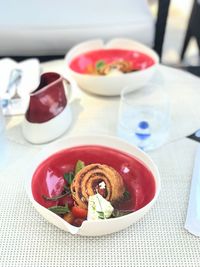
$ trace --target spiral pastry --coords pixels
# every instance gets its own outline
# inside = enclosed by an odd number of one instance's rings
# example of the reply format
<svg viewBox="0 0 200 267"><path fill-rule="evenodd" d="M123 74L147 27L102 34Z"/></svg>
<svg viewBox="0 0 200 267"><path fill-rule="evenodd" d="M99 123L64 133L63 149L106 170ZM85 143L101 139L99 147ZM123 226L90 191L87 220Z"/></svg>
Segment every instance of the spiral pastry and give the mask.
<svg viewBox="0 0 200 267"><path fill-rule="evenodd" d="M77 173L71 185L72 196L78 206L87 209L89 196L99 193L108 201L113 202L118 200L123 197L123 194L125 190L123 180L119 173L111 167L106 165L96 164L90 164L85 167ZM103 194L101 186L102 184L104 185L103 190Z"/></svg>
<svg viewBox="0 0 200 267"><path fill-rule="evenodd" d="M114 61L114 62L103 65L102 67L97 70L97 73L100 75L107 75L111 72L110 71L114 70L118 70L124 73L127 73L133 71L132 66L132 65L129 61L123 60L118 60Z"/></svg>

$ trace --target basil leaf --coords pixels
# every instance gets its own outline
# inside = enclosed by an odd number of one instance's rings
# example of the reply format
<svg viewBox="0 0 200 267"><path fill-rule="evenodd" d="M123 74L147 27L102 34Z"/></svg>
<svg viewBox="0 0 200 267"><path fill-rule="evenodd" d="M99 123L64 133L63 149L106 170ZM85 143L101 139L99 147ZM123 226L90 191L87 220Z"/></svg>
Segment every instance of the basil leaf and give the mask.
<svg viewBox="0 0 200 267"><path fill-rule="evenodd" d="M63 193L66 193L66 195L70 195L71 194L71 190L69 186L65 185L64 184L64 188Z"/></svg>
<svg viewBox="0 0 200 267"><path fill-rule="evenodd" d="M105 219L105 217L104 212L98 211L97 210L98 216L98 218L101 219Z"/></svg>
<svg viewBox="0 0 200 267"><path fill-rule="evenodd" d="M78 160L75 167L75 175L82 169L86 166L85 165L83 161L79 160Z"/></svg>
<svg viewBox="0 0 200 267"><path fill-rule="evenodd" d="M101 68L105 65L105 61L101 60L100 60L96 62L96 69L100 69Z"/></svg>
<svg viewBox="0 0 200 267"><path fill-rule="evenodd" d="M62 215L69 212L69 209L67 204L64 206L53 206L48 208L49 210L59 215Z"/></svg>
<svg viewBox="0 0 200 267"><path fill-rule="evenodd" d="M65 193L52 197L50 197L43 195L42 196L45 200L54 201L64 197L65 196L69 194L70 193L66 192Z"/></svg>
<svg viewBox="0 0 200 267"><path fill-rule="evenodd" d="M66 180L68 185L72 185L71 184L74 178L74 173L72 172L68 172L70 173L65 173L64 176L65 181Z"/></svg>
<svg viewBox="0 0 200 267"><path fill-rule="evenodd" d="M123 194L124 198L125 199L127 200L131 198L131 196L130 192L126 191L125 190Z"/></svg>

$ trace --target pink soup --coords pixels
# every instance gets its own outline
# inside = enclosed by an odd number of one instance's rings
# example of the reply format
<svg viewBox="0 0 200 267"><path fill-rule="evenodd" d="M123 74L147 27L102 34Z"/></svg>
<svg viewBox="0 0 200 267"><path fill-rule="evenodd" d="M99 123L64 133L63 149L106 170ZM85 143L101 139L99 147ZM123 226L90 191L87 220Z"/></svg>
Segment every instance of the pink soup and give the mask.
<svg viewBox="0 0 200 267"><path fill-rule="evenodd" d="M94 71L98 63L105 62L103 63L108 64L118 60L123 60L127 61L131 64L132 68L132 70L136 71L137 70L142 70L147 68L155 64L155 63L154 59L147 55L141 52L132 50L118 49L100 49L84 53L74 58L70 63L70 68L74 71L78 73L85 74L93 74Z"/></svg>
<svg viewBox="0 0 200 267"><path fill-rule="evenodd" d="M151 172L142 162L130 155L115 149L108 148L108 147L92 145L85 146L80 146L67 149L61 151L52 155L39 165L34 174L32 180L32 190L34 199L46 208L56 205L64 205L63 200L48 201L43 198L43 195L51 197L59 195L62 191L65 184L65 181L63 177L64 174L74 170L77 160L82 160L87 165L93 163L105 164L110 166L120 173L124 181L125 187L132 197L127 201L118 204L117 208L121 210L128 210L135 211L143 207L151 201L155 194L155 181Z"/></svg>

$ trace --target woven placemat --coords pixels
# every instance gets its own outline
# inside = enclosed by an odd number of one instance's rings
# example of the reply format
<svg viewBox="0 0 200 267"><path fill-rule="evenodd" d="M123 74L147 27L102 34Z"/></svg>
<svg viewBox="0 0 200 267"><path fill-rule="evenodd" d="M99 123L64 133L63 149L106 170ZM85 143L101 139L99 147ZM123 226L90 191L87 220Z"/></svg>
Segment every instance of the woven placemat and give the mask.
<svg viewBox="0 0 200 267"><path fill-rule="evenodd" d="M26 194L22 176L24 169L37 154L43 146L32 145L26 142L21 133L21 127L22 117L15 117L7 119L7 130L9 159L4 168L0 170L0 256L0 266L5 267L11 266L16 267L42 266L46 267L55 266L121 266L188 266L199 266L200 259L199 246L199 239L191 235L184 229L184 225L187 209L194 158L197 143L184 137L199 128L200 107L198 105L200 95L198 89L199 79L170 68L160 67L160 82L166 81L170 87L169 93L172 97L172 120L173 126L168 143L153 152L149 153L156 163L160 171L162 188L160 196L155 206L142 220L122 231L111 235L99 237L88 237L74 236L59 229L45 221L32 206ZM61 139L69 135L86 134L105 134L114 135L116 130L117 116L119 97L111 98L99 97L80 91L81 98L74 100L72 107L74 118L70 129ZM46 70L63 71L63 61L47 63ZM181 77L186 77L187 82L185 84Z"/></svg>
<svg viewBox="0 0 200 267"><path fill-rule="evenodd" d="M26 194L24 186L24 182L21 178L25 167L37 154L38 148L33 147L28 149L24 146L12 143L12 155L13 159L8 166L1 172L0 179L0 255L0 267L28 267L39 266L43 267L66 266L78 266L82 267L97 266L108 267L153 266L181 266L179 267L199 266L200 259L199 246L200 240L187 232L184 228L193 165L197 142L187 139L183 140L164 146L158 150L151 152L150 155L158 166L161 176L161 180L162 190L157 202L150 212L141 220L123 231L109 235L100 237L88 237L74 236L59 229L49 223L39 215L30 202Z"/></svg>

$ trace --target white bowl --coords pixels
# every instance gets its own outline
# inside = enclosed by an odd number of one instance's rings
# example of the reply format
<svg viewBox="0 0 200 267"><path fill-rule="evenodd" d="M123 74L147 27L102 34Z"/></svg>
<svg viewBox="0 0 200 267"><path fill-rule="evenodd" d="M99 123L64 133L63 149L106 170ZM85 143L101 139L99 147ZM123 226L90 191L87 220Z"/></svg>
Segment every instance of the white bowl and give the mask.
<svg viewBox="0 0 200 267"><path fill-rule="evenodd" d="M93 40L81 43L75 46L66 54L65 59L67 67L67 73L73 77L76 81L79 86L86 91L94 94L108 96L112 96L119 95L122 89L127 86L132 86L133 90L140 88L147 84L150 79L151 79L157 68L159 63L159 58L157 54L153 50L146 46L142 44L132 40L128 39L114 39L105 44L104 44L102 40ZM154 60L155 64L145 69L134 72L118 75L113 76L111 75L101 76L95 75L83 74L73 71L70 67L70 62L77 56L89 51L101 49L109 49L114 48L132 50L136 51L141 52L149 56Z"/></svg>
<svg viewBox="0 0 200 267"><path fill-rule="evenodd" d="M105 136L83 136L81 137L70 137L64 140L48 145L48 147L42 150L32 162L25 174L25 178L27 181L26 186L29 197L33 205L36 209L45 219L59 228L65 231L69 232L73 234L77 234L85 236L97 236L104 235L119 231L129 226L141 218L150 210L157 199L160 191L160 180L159 173L157 168L149 156L139 149L125 142L118 138ZM85 145L94 145L103 146L108 148L115 149L135 159L140 162L144 165L146 169L150 171L153 177L155 184L155 193L151 201L141 208L127 215L121 217L115 218L111 218L106 220L90 221L84 221L81 227L76 227L70 224L63 219L40 204L35 200L33 195L32 188L32 178L38 166L52 155L64 149L71 148Z"/></svg>

